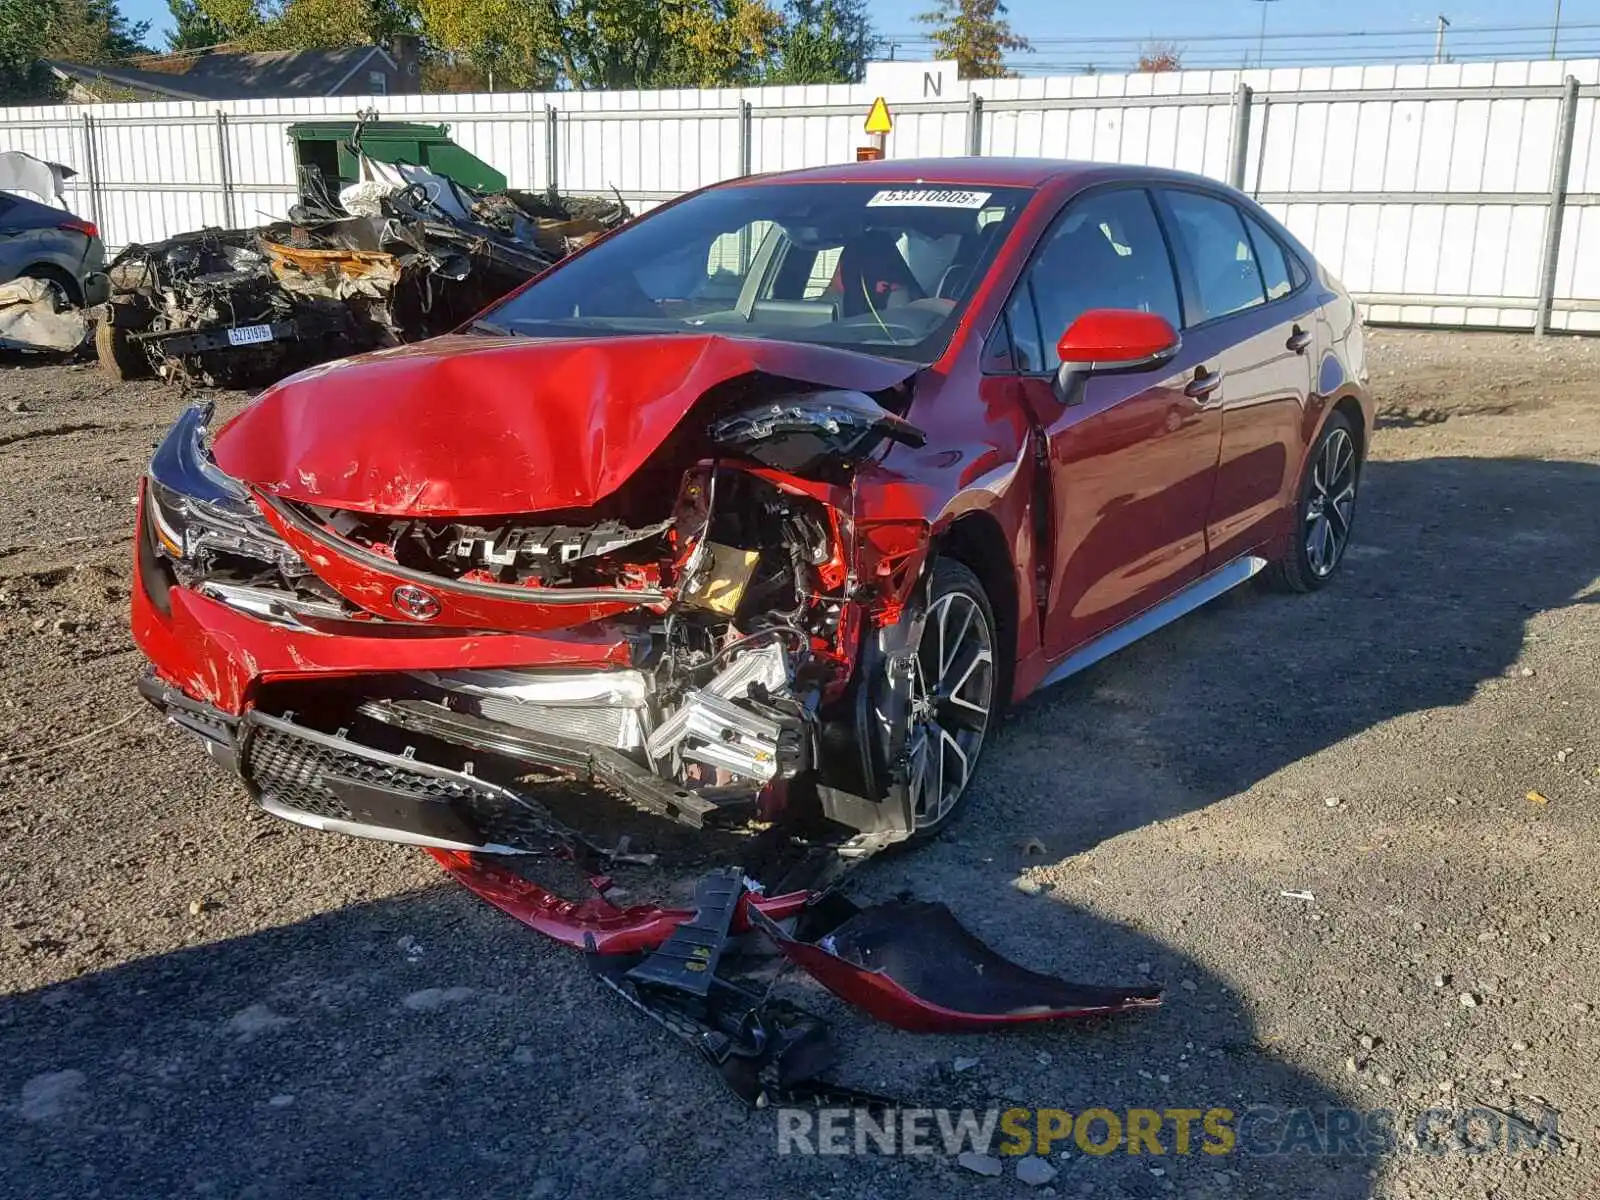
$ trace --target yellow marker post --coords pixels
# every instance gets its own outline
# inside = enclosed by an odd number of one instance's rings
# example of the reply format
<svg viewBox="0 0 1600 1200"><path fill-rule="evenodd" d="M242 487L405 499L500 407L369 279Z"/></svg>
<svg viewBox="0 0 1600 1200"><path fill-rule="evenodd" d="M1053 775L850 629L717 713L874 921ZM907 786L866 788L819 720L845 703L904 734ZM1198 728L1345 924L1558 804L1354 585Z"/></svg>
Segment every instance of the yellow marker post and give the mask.
<svg viewBox="0 0 1600 1200"><path fill-rule="evenodd" d="M891 114L883 97L879 97L874 100L865 122L865 133L882 136L892 132L893 123Z"/></svg>
<svg viewBox="0 0 1600 1200"><path fill-rule="evenodd" d="M874 100L865 121L864 131L871 136L876 153L873 157L881 159L884 155L886 147L886 135L892 131L893 123L892 116L884 99L880 96Z"/></svg>

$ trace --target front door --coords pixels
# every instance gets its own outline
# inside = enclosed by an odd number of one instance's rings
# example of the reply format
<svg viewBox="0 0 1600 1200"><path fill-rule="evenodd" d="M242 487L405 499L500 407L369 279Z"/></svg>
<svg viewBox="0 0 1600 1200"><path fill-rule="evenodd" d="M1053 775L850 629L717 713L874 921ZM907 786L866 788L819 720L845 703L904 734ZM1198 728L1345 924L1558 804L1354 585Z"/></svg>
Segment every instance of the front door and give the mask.
<svg viewBox="0 0 1600 1200"><path fill-rule="evenodd" d="M1093 308L1122 308L1158 313L1181 329L1182 317L1173 262L1149 193L1140 187L1094 191L1068 204L1025 272L1006 314L1022 371L1021 387L1048 449L1048 529L1042 533L1053 550L1045 586L1044 647L1049 658L1061 656L1158 603L1204 573L1206 556L1205 521L1214 483L1221 428L1215 388L1219 365L1200 348L1184 346L1175 359L1158 368L1092 376L1075 403L1065 404L1054 393L1055 343L1078 316Z"/></svg>

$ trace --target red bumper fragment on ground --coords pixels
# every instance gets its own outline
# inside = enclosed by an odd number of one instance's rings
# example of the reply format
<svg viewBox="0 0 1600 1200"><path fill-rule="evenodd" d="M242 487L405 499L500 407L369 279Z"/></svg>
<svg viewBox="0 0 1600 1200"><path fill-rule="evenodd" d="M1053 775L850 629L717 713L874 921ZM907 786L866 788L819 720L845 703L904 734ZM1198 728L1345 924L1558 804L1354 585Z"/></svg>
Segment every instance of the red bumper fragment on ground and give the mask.
<svg viewBox="0 0 1600 1200"><path fill-rule="evenodd" d="M633 954L655 949L681 924L694 918L691 910L663 908L652 905L620 907L598 897L581 902L565 899L509 870L470 853L429 849L429 853L455 880L497 908L539 932L574 949L585 950L587 939L593 939L592 951L601 954ZM742 932L750 929L749 908L779 922L797 915L811 899L809 893L797 892L768 898L750 893L734 913L732 932Z"/></svg>
<svg viewBox="0 0 1600 1200"><path fill-rule="evenodd" d="M753 922L775 942L784 956L842 999L890 1025L912 1032L981 1032L995 1027L1067 1018L1101 1016L1160 1006L1161 987L1086 986L1035 972L1004 958L965 929L943 903L897 902L860 909L841 896L831 894L819 909L810 934L792 935L758 914Z"/></svg>
<svg viewBox="0 0 1600 1200"><path fill-rule="evenodd" d="M810 974L838 997L894 1027L912 1032L974 1032L1010 1025L1076 1017L1102 1016L1160 1005L1161 988L1081 985L1034 972L1002 957L965 930L945 905L927 902L882 904L861 910L837 893L821 896L803 891L767 898L752 891L741 898L732 918L731 934L757 928L769 937L786 959ZM511 871L471 854L433 849L428 851L458 882L509 915L565 945L600 955L640 954L660 947L678 926L694 919L695 911L644 905L623 908L597 897L580 903L564 899ZM779 923L793 919L798 932L792 934Z"/></svg>

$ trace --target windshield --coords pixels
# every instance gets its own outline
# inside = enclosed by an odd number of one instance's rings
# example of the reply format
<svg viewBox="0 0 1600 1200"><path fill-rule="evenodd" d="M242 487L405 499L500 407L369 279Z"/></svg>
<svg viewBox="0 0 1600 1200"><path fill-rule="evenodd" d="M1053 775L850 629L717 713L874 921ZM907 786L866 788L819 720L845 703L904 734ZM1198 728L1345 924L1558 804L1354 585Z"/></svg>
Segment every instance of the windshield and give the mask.
<svg viewBox="0 0 1600 1200"><path fill-rule="evenodd" d="M1032 193L1027 189L935 184L902 185L789 183L716 188L644 217L485 314L484 328L529 336L592 336L598 334L713 332L852 348L927 363L942 354L974 289Z"/></svg>

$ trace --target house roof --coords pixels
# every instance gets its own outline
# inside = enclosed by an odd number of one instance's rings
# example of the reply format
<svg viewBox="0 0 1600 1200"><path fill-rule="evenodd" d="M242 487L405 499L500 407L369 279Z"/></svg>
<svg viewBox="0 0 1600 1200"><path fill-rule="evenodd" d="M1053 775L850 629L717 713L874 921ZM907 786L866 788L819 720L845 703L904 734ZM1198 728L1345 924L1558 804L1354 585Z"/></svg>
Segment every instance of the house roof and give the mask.
<svg viewBox="0 0 1600 1200"><path fill-rule="evenodd" d="M48 63L58 75L90 86L99 82L183 100L222 100L329 95L375 57L392 69L395 62L381 46L363 46L293 51L243 52L215 51L195 56L180 70L155 70L54 61Z"/></svg>

